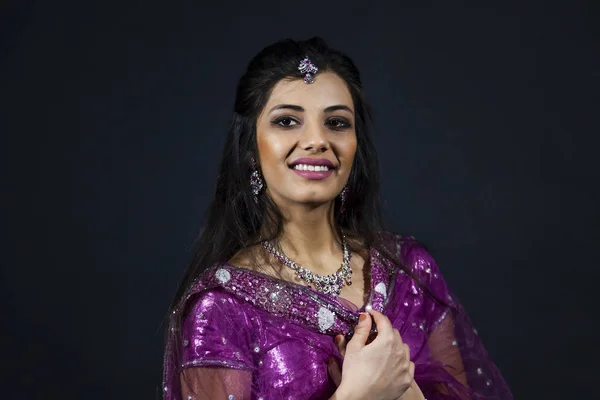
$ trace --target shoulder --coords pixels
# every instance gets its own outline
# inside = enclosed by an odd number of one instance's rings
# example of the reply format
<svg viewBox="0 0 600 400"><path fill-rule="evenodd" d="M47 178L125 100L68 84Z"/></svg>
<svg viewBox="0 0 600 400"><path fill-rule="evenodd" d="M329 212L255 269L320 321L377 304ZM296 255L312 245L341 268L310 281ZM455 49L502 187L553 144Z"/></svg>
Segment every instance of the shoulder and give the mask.
<svg viewBox="0 0 600 400"><path fill-rule="evenodd" d="M183 319L184 325L192 329L200 323L204 322L217 323L220 321L229 321L238 317L246 312L245 308L239 299L221 287L214 287L209 289L200 291L193 294L189 297L184 310Z"/></svg>
<svg viewBox="0 0 600 400"><path fill-rule="evenodd" d="M188 321L194 319L194 315L200 314L207 315L214 314L215 318L223 317L233 313L239 313L245 311L244 303L234 291L230 290L229 283L236 280L236 270L224 263L217 263L206 269L194 282L188 290L177 310L182 320Z"/></svg>
<svg viewBox="0 0 600 400"><path fill-rule="evenodd" d="M189 298L189 303L182 322L180 339L181 347L181 363L183 367L195 366L216 367L226 367L238 369L250 369L253 363L250 348L253 341L253 329L247 317L246 310L235 297L220 288L213 288L195 294Z"/></svg>
<svg viewBox="0 0 600 400"><path fill-rule="evenodd" d="M253 328L248 317L250 311L246 303L242 302L239 298L221 287L213 287L209 289L200 291L190 296L186 305L182 320L182 333L190 338L220 338L232 335L236 336L235 344L247 340Z"/></svg>
<svg viewBox="0 0 600 400"><path fill-rule="evenodd" d="M425 245L413 236L404 235L399 233L386 231L379 234L378 246L394 257L398 267L400 267L410 273L423 282L429 281L431 277L441 277L441 273L435 260Z"/></svg>

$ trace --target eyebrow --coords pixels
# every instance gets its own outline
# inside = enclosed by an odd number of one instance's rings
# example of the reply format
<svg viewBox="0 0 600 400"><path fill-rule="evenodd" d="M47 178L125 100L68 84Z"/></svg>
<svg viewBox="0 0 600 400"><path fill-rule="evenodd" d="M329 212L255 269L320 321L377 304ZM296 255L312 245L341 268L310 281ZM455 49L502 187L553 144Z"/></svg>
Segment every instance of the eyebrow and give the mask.
<svg viewBox="0 0 600 400"><path fill-rule="evenodd" d="M300 112L304 112L305 111L303 107L297 105L285 104L279 104L271 109L269 112L270 113L277 110L285 109L289 109ZM331 112L339 110L344 110L349 112L354 115L354 112L348 106L342 105L335 105L327 107L324 110L325 113Z"/></svg>

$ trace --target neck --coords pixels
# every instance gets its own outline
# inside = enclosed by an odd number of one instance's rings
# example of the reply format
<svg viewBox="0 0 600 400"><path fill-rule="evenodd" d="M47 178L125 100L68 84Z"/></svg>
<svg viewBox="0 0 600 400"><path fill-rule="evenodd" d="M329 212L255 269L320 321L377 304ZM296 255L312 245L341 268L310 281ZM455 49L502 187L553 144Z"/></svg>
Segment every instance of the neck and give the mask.
<svg viewBox="0 0 600 400"><path fill-rule="evenodd" d="M341 260L342 254L339 244L338 236L333 223L333 202L313 207L303 205L285 210L284 232L280 244L286 255L301 265L305 265L314 272L324 274L332 273L340 265L336 263L333 268L329 261L333 258Z"/></svg>

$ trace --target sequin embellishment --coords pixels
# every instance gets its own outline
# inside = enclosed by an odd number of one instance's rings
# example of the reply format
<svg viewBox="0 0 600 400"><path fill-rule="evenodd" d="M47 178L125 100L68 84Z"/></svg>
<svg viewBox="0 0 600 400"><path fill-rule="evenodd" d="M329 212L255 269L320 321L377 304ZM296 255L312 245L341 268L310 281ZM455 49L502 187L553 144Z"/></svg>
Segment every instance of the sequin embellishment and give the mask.
<svg viewBox="0 0 600 400"><path fill-rule="evenodd" d="M290 291L285 289L282 285L278 284L272 285L264 285L261 290L257 290L256 294L256 298L259 304L263 306L268 311L276 315L286 315L292 303Z"/></svg>
<svg viewBox="0 0 600 400"><path fill-rule="evenodd" d="M380 282L375 286L374 291L380 294L385 298L386 298L387 294L387 290L386 286L384 282Z"/></svg>
<svg viewBox="0 0 600 400"><path fill-rule="evenodd" d="M318 315L317 313L319 327L322 332L326 331L326 330L332 326L334 322L335 316L333 312L322 306L319 310Z"/></svg>
<svg viewBox="0 0 600 400"><path fill-rule="evenodd" d="M215 274L216 279L222 284L224 284L228 282L231 278L231 276L230 272L225 269L221 268L222 269L217 270Z"/></svg>

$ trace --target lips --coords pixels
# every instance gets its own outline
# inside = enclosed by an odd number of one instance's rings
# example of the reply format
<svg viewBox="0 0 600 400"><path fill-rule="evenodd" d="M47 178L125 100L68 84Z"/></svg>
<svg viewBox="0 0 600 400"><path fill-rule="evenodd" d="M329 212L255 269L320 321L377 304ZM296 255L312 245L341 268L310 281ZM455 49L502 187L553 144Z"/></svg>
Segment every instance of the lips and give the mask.
<svg viewBox="0 0 600 400"><path fill-rule="evenodd" d="M297 159L290 165L290 169L299 176L306 179L316 181L325 179L332 175L336 167L330 160L323 158L309 158L306 157Z"/></svg>
<svg viewBox="0 0 600 400"><path fill-rule="evenodd" d="M327 169L331 170L336 168L332 161L328 159L324 158L315 158L303 157L297 159L290 164L290 168L294 168L299 165L303 166L322 167L327 167Z"/></svg>

